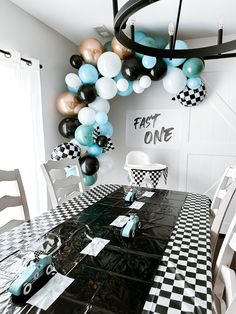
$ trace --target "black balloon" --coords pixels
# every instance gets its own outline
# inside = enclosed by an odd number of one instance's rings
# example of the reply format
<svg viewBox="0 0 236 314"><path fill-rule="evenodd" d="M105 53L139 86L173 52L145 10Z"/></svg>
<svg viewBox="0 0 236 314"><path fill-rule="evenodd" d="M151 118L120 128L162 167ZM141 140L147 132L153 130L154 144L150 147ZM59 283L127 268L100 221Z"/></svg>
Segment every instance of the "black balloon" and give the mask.
<svg viewBox="0 0 236 314"><path fill-rule="evenodd" d="M79 69L83 63L83 60L81 56L79 55L72 55L70 59L70 62L71 66L77 69Z"/></svg>
<svg viewBox="0 0 236 314"><path fill-rule="evenodd" d="M128 80L133 81L137 79L142 72L142 66L138 59L132 58L131 59L125 60L123 62L121 70L123 76Z"/></svg>
<svg viewBox="0 0 236 314"><path fill-rule="evenodd" d="M108 140L106 136L102 135L101 135L97 137L96 142L98 146L103 147L107 144Z"/></svg>
<svg viewBox="0 0 236 314"><path fill-rule="evenodd" d="M97 158L95 157L89 156L85 156L81 158L80 157L80 162L82 173L89 176L94 174L98 171L99 167L99 162Z"/></svg>
<svg viewBox="0 0 236 314"><path fill-rule="evenodd" d="M77 127L81 125L81 124L77 118L72 118L66 117L68 118L65 118L59 123L58 128L59 131L62 136L66 138L73 138L74 136L75 131Z"/></svg>
<svg viewBox="0 0 236 314"><path fill-rule="evenodd" d="M87 104L92 102L96 99L97 95L96 90L94 85L86 84L82 85L81 85L77 93L78 93L79 98Z"/></svg>
<svg viewBox="0 0 236 314"><path fill-rule="evenodd" d="M156 81L161 80L165 75L167 71L167 64L161 59L157 59L156 65L151 69L146 69L146 75L147 75L152 79L150 80Z"/></svg>

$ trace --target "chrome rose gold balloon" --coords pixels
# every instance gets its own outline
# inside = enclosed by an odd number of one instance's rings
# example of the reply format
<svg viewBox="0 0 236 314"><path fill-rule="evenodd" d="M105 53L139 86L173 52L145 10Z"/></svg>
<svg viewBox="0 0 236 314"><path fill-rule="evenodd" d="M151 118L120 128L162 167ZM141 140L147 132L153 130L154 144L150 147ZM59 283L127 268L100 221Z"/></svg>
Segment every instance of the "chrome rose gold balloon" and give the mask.
<svg viewBox="0 0 236 314"><path fill-rule="evenodd" d="M64 92L58 96L56 100L55 105L57 109L62 115L69 116L73 116L77 115L81 108L88 106L80 100L77 96L69 92Z"/></svg>
<svg viewBox="0 0 236 314"><path fill-rule="evenodd" d="M96 39L92 38L89 38L82 41L79 46L79 52L85 62L90 64L95 65L97 64L97 61L100 56L104 51L104 48L102 44Z"/></svg>
<svg viewBox="0 0 236 314"><path fill-rule="evenodd" d="M129 58L132 54L132 51L121 44L116 38L117 37L113 37L111 44L112 48L112 51L116 53L120 58L122 60Z"/></svg>

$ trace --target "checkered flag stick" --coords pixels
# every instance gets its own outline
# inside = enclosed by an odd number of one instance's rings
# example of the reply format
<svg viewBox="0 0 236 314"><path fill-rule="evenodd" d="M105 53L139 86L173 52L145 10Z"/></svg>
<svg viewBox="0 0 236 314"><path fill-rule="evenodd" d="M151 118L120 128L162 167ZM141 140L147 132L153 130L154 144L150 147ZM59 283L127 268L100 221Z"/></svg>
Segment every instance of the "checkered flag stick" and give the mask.
<svg viewBox="0 0 236 314"><path fill-rule="evenodd" d="M39 260L39 256L44 254L45 256L45 253L44 252L40 250L36 250L35 252L34 250L34 257L35 255L34 262L38 262Z"/></svg>
<svg viewBox="0 0 236 314"><path fill-rule="evenodd" d="M108 138L108 140L106 144L103 148L103 152L107 152L111 150L114 150L115 148L111 140L111 138ZM93 135L94 142L95 144L98 137L100 134L100 129L98 125L94 130Z"/></svg>

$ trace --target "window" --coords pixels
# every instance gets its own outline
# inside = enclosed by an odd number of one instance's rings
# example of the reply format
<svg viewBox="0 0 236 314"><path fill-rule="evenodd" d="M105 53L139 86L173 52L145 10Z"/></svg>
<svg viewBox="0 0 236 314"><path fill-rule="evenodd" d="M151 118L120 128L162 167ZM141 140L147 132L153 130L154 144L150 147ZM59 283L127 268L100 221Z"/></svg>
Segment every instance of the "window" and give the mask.
<svg viewBox="0 0 236 314"><path fill-rule="evenodd" d="M1 145L0 154L0 168L4 170L19 168L21 173L22 179L24 185L31 217L38 215L47 208L46 188L43 176L41 172L40 165L45 159L42 112L41 95L40 77L39 60L30 59L33 65L28 65L20 59L20 54L11 50L11 58L7 58L4 54L0 53L0 141ZM4 190L0 186L0 198Z"/></svg>

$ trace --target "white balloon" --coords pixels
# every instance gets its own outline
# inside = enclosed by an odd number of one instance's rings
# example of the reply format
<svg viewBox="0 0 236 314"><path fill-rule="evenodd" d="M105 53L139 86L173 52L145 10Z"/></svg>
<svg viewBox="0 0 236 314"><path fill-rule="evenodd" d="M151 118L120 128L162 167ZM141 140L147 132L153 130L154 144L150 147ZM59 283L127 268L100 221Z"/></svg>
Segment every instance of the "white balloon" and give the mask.
<svg viewBox="0 0 236 314"><path fill-rule="evenodd" d="M105 77L111 78L114 77L120 72L122 63L118 55L113 52L108 51L108 52L103 53L98 59L97 63L97 67L100 73Z"/></svg>
<svg viewBox="0 0 236 314"><path fill-rule="evenodd" d="M104 153L100 155L96 158L99 160L99 168L98 172L102 174L106 173L107 172L113 168L114 162L112 158L109 154L105 153Z"/></svg>
<svg viewBox="0 0 236 314"><path fill-rule="evenodd" d="M133 88L134 92L139 94L143 92L144 90L145 89L141 87L139 83L139 80L135 80L134 82L133 80Z"/></svg>
<svg viewBox="0 0 236 314"><path fill-rule="evenodd" d="M183 90L185 88L187 81L187 79L182 70L178 68L169 66L167 72L167 73L163 79L163 85L166 91L173 94L176 94Z"/></svg>
<svg viewBox="0 0 236 314"><path fill-rule="evenodd" d="M102 98L107 99L111 99L115 96L117 92L117 88L116 83L113 79L105 77L101 77L103 78L98 79L95 84L96 90L97 90L97 94Z"/></svg>
<svg viewBox="0 0 236 314"><path fill-rule="evenodd" d="M127 90L129 86L129 84L127 80L123 78L122 78L118 80L116 84L117 85L117 89L122 92L123 92Z"/></svg>
<svg viewBox="0 0 236 314"><path fill-rule="evenodd" d="M88 107L85 107L81 109L80 110L78 114L78 118L81 124L85 124L90 125L94 123L95 121L95 116L96 114L94 110Z"/></svg>
<svg viewBox="0 0 236 314"><path fill-rule="evenodd" d="M108 101L105 99L100 97L96 97L96 98L93 102L88 104L88 108L89 107L97 112L101 111L102 112L108 113L110 109L110 105Z"/></svg>
<svg viewBox="0 0 236 314"><path fill-rule="evenodd" d="M80 87L82 84L81 80L80 79L77 74L73 73L70 73L66 75L65 80L66 83L69 87L76 88Z"/></svg>
<svg viewBox="0 0 236 314"><path fill-rule="evenodd" d="M146 88L150 87L151 83L151 78L149 76L145 75L143 75L139 80L139 84L142 88L146 89Z"/></svg>

